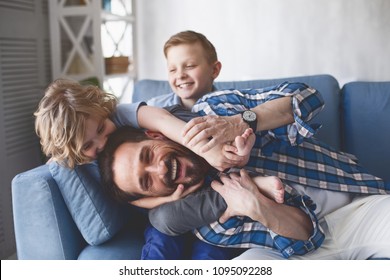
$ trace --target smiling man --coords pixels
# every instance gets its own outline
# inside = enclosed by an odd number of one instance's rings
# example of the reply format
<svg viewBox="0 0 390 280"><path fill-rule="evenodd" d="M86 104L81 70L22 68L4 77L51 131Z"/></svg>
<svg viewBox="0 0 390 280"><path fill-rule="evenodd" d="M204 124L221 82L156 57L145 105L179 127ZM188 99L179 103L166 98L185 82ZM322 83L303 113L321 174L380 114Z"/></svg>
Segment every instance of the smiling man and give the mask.
<svg viewBox="0 0 390 280"><path fill-rule="evenodd" d="M153 132L146 132L130 127L121 127L110 136L104 150L99 156L99 161L104 187L119 201L125 203L141 197L158 197L171 195L181 185L187 190L195 190L194 185L200 189L184 198L186 206L177 211L173 210L168 219L172 220L179 219L181 224L192 229L200 227L216 221L226 211L227 205L222 197L210 187L211 181L217 179L218 171L212 167L202 158L186 148L166 138L162 134ZM260 194L263 207L261 218L255 220L245 219L246 223L252 227L252 243L273 248L288 248L297 242L303 247L308 241L313 249L321 244L323 237L322 232L317 228L313 229L313 224L316 224L316 218L311 207L315 204L307 206L303 202L308 202L309 198L292 193L285 196L296 198L287 204L278 203ZM240 217L233 217L226 226L226 232L232 225L232 219L236 219L239 224L243 221ZM221 243L220 246L236 247ZM228 240L239 240L233 236ZM237 230L235 234L240 235L241 230ZM273 236L269 235L269 231L274 231ZM218 235L210 234L211 238ZM184 221L179 217L186 217Z"/></svg>
<svg viewBox="0 0 390 280"><path fill-rule="evenodd" d="M171 195L181 183L186 188L193 186L200 186L211 167L204 159L196 155L191 151L183 146L165 138L162 134L154 132L137 132L133 129L124 129L120 132L121 136L117 141L107 143L106 153L113 153L112 163L112 175L113 181L110 185L115 184L123 193L119 196L124 198L127 203L131 198L146 197L156 197ZM130 142L134 139L135 143Z"/></svg>

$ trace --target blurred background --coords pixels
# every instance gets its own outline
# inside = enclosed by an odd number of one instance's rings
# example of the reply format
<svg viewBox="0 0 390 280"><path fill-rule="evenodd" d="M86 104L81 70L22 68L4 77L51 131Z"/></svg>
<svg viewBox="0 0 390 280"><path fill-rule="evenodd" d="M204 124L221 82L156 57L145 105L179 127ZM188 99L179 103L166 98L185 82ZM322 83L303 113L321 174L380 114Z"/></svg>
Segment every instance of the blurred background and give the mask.
<svg viewBox="0 0 390 280"><path fill-rule="evenodd" d="M223 66L219 80L232 80L270 78L325 73L332 74L342 83L353 80L390 80L390 1L384 0L229 0L147 0L137 2L137 39L139 67L138 72L139 78L147 78L166 79L165 62L162 52L163 43L173 34L183 30L191 29L205 34L215 46Z"/></svg>

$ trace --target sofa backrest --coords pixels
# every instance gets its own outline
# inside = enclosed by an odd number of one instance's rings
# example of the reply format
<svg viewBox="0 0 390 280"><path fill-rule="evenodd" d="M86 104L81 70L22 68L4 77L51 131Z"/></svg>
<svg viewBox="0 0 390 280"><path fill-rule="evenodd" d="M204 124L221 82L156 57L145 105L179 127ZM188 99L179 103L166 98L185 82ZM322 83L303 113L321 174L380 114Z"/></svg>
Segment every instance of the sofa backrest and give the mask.
<svg viewBox="0 0 390 280"><path fill-rule="evenodd" d="M338 149L340 148L340 132L339 111L340 89L337 81L332 75L314 75L312 76L291 77L276 79L264 79L243 81L217 82L214 84L217 89L235 89L258 88L263 88L268 86L277 85L285 81L294 82L302 82L318 90L323 96L325 103L325 108L317 117L312 120L312 123L319 123L323 124L316 137ZM132 102L142 101L146 101L153 97L171 92L171 89L168 82L159 80L145 80L140 81L135 84Z"/></svg>
<svg viewBox="0 0 390 280"><path fill-rule="evenodd" d="M342 139L342 150L356 155L359 160L361 165L367 168L369 172L384 179L390 180L390 86L390 82L351 82L343 86L341 93L341 106L343 138Z"/></svg>

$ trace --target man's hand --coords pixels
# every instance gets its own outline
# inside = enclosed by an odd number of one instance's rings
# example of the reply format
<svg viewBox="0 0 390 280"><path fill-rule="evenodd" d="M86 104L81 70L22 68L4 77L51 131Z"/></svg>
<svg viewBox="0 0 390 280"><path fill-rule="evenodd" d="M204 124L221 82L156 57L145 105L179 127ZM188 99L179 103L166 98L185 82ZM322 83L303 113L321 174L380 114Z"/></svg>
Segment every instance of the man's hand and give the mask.
<svg viewBox="0 0 390 280"><path fill-rule="evenodd" d="M221 216L219 221L222 223L226 222L230 217L235 216L247 216L253 219L254 217L253 213L259 211L259 201L258 196L260 193L256 185L245 170L241 169L239 177L237 174L222 175L220 178L222 183L217 181L213 181L211 185L213 189L219 193L224 199L228 206L224 214Z"/></svg>
<svg viewBox="0 0 390 280"><path fill-rule="evenodd" d="M230 174L230 178L226 175L221 177L222 184L214 180L211 185L224 199L228 205L226 210L219 220L222 223L226 222L231 216L245 216L249 217L253 220L259 222L276 233L283 236L295 239L306 240L310 237L313 229L313 225L309 216L304 211L299 208L275 202L261 193L257 185L244 170L240 170L240 177L236 174Z"/></svg>
<svg viewBox="0 0 390 280"><path fill-rule="evenodd" d="M248 125L242 120L241 115L227 116L216 116L210 115L192 119L191 121L186 124L183 130L183 144L188 147L194 146L198 143L203 140L211 139L201 148L200 152L207 152L218 144L234 141L236 136L241 136L248 127Z"/></svg>

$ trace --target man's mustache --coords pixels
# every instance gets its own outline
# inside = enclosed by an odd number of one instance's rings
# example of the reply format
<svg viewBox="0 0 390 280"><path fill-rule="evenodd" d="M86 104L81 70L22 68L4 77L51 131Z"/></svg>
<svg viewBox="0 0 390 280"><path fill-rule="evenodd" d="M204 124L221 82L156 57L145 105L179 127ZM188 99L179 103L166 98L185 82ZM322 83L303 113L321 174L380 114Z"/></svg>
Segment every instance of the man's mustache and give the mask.
<svg viewBox="0 0 390 280"><path fill-rule="evenodd" d="M175 158L177 158L177 154L172 152L166 156L163 160L163 164L164 164L167 170L167 172L164 177L163 180L163 182L167 188L171 189L175 189L177 188L177 184L174 183L171 176L172 172L172 167L173 169L172 163Z"/></svg>

